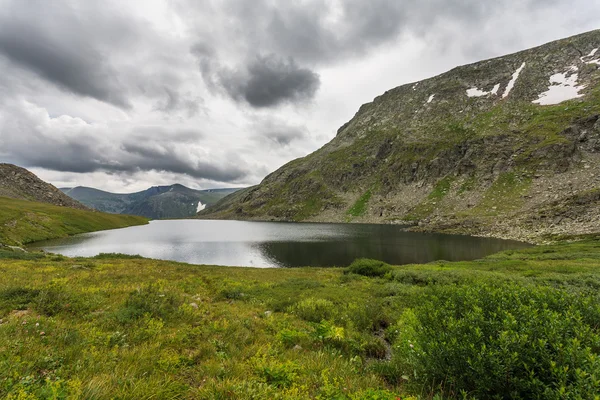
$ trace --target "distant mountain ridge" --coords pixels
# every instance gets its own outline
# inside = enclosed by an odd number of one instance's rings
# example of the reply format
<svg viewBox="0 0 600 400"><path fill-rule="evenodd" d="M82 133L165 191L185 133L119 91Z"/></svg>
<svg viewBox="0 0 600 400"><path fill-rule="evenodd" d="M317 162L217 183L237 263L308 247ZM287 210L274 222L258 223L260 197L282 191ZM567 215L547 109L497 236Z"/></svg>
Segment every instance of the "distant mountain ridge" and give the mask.
<svg viewBox="0 0 600 400"><path fill-rule="evenodd" d="M38 202L84 210L89 210L86 206L66 195L54 186L40 179L36 175L24 168L12 164L0 163L0 196L18 199Z"/></svg>
<svg viewBox="0 0 600 400"><path fill-rule="evenodd" d="M152 219L171 218L182 218L195 216L197 212L215 203L225 196L239 190L235 188L196 190L179 184L165 186L154 186L143 191L127 194L113 193L89 187L61 188L60 190L67 195L91 208L110 213L137 215Z"/></svg>
<svg viewBox="0 0 600 400"><path fill-rule="evenodd" d="M394 88L361 107L353 118L339 129L335 138L314 153L290 162L269 175L258 185L235 193L198 215L203 218L415 224L417 229L533 240L548 235L596 232L600 226L600 29L509 55L458 67L440 75Z"/></svg>

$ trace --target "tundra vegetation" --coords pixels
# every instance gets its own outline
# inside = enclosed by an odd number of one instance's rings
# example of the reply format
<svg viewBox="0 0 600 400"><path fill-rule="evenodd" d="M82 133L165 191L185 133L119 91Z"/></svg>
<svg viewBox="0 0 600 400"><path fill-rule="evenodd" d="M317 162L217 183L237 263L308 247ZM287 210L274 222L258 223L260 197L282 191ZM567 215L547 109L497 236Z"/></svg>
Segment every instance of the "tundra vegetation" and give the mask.
<svg viewBox="0 0 600 400"><path fill-rule="evenodd" d="M375 260L358 260L346 268L265 269L198 266L109 253L91 258L68 258L52 254L18 252L5 248L0 254L0 397L11 399L101 399L124 398L255 399L413 399L491 398L506 399L597 399L600 392L600 236L591 235L572 242L562 238L555 244L505 252L472 262L437 262L421 265L391 266Z"/></svg>

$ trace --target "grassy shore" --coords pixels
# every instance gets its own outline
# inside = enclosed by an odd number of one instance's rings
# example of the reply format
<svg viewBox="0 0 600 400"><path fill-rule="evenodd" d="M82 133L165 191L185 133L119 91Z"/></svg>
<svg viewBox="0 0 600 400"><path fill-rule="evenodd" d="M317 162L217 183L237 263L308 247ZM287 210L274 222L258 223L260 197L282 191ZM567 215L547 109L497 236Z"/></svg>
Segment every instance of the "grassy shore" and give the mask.
<svg viewBox="0 0 600 400"><path fill-rule="evenodd" d="M264 269L198 266L119 255L104 255L93 258L76 258L30 253L0 252L0 393L0 397L12 399L50 398L55 399L146 399L391 399L500 398L595 399L600 391L600 237L589 236L578 241L505 252L474 262L438 262L422 265L392 266L363 259L347 269L332 268Z"/></svg>
<svg viewBox="0 0 600 400"><path fill-rule="evenodd" d="M23 200L0 197L0 243L10 245L21 245L36 241L58 238L81 233L139 225L147 223L146 218L134 216L110 214L93 211L88 211Z"/></svg>

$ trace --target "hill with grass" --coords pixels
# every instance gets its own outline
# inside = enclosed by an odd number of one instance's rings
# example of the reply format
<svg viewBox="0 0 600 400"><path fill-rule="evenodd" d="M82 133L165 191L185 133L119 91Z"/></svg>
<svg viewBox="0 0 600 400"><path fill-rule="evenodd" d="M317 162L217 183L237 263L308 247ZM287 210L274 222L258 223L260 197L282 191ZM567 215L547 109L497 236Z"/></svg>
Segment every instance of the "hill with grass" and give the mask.
<svg viewBox="0 0 600 400"><path fill-rule="evenodd" d="M233 194L199 215L203 218L390 223L411 224L417 229L534 240L550 234L594 232L600 223L600 35L600 29L513 54L460 67L435 77L394 88L361 107L354 117L340 128L333 140L312 154L290 162L268 176L258 185Z"/></svg>
<svg viewBox="0 0 600 400"><path fill-rule="evenodd" d="M85 210L88 208L79 202L67 196L54 186L38 178L36 175L25 169L12 164L0 163L0 196L46 203L55 205Z"/></svg>
<svg viewBox="0 0 600 400"><path fill-rule="evenodd" d="M137 215L152 219L171 218L182 218L194 216L201 210L214 204L227 195L236 191L238 189L213 189L199 190L191 189L179 184L165 186L156 186L140 192L125 194L108 192L88 187L60 188L65 194L93 209L109 213Z"/></svg>
<svg viewBox="0 0 600 400"><path fill-rule="evenodd" d="M74 234L146 224L147 220L143 217L124 215L115 215L94 211L77 209L24 200L0 197L0 245L21 245L37 241L69 236Z"/></svg>

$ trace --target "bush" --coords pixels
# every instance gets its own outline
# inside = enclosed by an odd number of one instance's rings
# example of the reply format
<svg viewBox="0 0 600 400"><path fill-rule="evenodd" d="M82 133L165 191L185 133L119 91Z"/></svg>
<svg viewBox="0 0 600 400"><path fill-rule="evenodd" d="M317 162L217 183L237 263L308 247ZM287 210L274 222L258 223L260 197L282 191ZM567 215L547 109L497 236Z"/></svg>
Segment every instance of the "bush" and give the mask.
<svg viewBox="0 0 600 400"><path fill-rule="evenodd" d="M310 322L320 322L324 320L328 320L333 318L335 314L335 308L334 303L326 299L312 298L309 298L302 300L295 305L290 307L289 310L300 318Z"/></svg>
<svg viewBox="0 0 600 400"><path fill-rule="evenodd" d="M39 313L48 316L54 316L60 313L73 314L77 315L87 313L92 307L88 299L73 295L63 286L55 284L51 284L41 289L32 289L20 287L8 288L0 291L0 312L8 312L14 310L24 310L31 307Z"/></svg>
<svg viewBox="0 0 600 400"><path fill-rule="evenodd" d="M438 387L449 396L465 393L476 398L520 399L541 398L551 399L592 398L600 391L600 306L594 298L573 295L561 290L544 287L523 286L511 283L501 285L479 284L467 287L449 287L433 290L422 305L404 314L398 326L400 332L394 347L397 351L394 357L394 364L388 371L395 370L402 376L414 379L428 390Z"/></svg>
<svg viewBox="0 0 600 400"><path fill-rule="evenodd" d="M23 310L28 308L30 304L36 299L39 294L40 290L20 287L13 287L0 290L0 312L9 312L13 310Z"/></svg>
<svg viewBox="0 0 600 400"><path fill-rule="evenodd" d="M88 313L93 307L93 299L88 296L78 295L71 293L65 286L58 284L51 284L46 287L41 289L33 304L34 309L41 314L48 316L54 316L60 314L82 315Z"/></svg>
<svg viewBox="0 0 600 400"><path fill-rule="evenodd" d="M122 323L127 323L138 319L146 315L164 320L167 320L178 316L178 309L182 302L179 298L172 294L160 289L157 285L151 284L147 286L131 292L123 307L117 312L117 320Z"/></svg>
<svg viewBox="0 0 600 400"><path fill-rule="evenodd" d="M346 269L345 273L352 273L365 276L372 277L380 277L391 271L392 267L388 264L382 261L362 258L356 260Z"/></svg>

